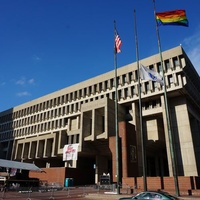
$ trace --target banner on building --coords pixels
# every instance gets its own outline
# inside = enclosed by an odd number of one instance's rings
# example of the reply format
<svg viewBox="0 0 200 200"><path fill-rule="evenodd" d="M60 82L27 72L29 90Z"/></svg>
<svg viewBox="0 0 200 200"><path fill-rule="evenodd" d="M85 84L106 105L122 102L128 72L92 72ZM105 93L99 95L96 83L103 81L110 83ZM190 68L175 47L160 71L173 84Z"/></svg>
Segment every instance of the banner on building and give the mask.
<svg viewBox="0 0 200 200"><path fill-rule="evenodd" d="M70 145L65 145L63 149L63 161L76 160L77 160L78 154L78 145L80 144L68 144Z"/></svg>

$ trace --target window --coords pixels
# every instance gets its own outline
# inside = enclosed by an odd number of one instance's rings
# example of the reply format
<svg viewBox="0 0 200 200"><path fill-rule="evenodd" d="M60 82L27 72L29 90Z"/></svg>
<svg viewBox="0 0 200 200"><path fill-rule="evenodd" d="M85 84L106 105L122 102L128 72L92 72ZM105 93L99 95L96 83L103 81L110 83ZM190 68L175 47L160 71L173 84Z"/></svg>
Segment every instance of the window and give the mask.
<svg viewBox="0 0 200 200"><path fill-rule="evenodd" d="M61 98L61 104L65 103L64 102L64 98L65 100L64 96L64 94Z"/></svg>
<svg viewBox="0 0 200 200"><path fill-rule="evenodd" d="M90 85L88 89L89 91L88 90L88 95L89 97L92 93L92 87Z"/></svg>
<svg viewBox="0 0 200 200"><path fill-rule="evenodd" d="M163 63L165 63L165 69L167 72L170 68L170 65L169 60L167 60Z"/></svg>
<svg viewBox="0 0 200 200"><path fill-rule="evenodd" d="M114 86L114 79L111 79L110 82L110 88L111 90Z"/></svg>
<svg viewBox="0 0 200 200"><path fill-rule="evenodd" d="M52 101L53 103L53 100L51 99L49 104L49 108L51 108L53 105Z"/></svg>
<svg viewBox="0 0 200 200"><path fill-rule="evenodd" d="M57 104L57 100L58 99L54 98L54 104L52 105L56 106Z"/></svg>
<svg viewBox="0 0 200 200"><path fill-rule="evenodd" d="M75 91L74 94L74 100L78 99L77 98L77 91Z"/></svg>
<svg viewBox="0 0 200 200"><path fill-rule="evenodd" d="M149 69L155 71L154 68L154 67L155 66L151 65L150 64Z"/></svg>
<svg viewBox="0 0 200 200"><path fill-rule="evenodd" d="M83 97L85 97L87 93L87 88L84 88Z"/></svg>
<svg viewBox="0 0 200 200"><path fill-rule="evenodd" d="M127 98L129 96L128 89L129 88L125 88L124 90L125 98Z"/></svg>
<svg viewBox="0 0 200 200"><path fill-rule="evenodd" d="M129 82L131 82L133 79L133 75L131 71L128 75Z"/></svg>
<svg viewBox="0 0 200 200"><path fill-rule="evenodd" d="M135 86L132 86L131 89L131 93L133 97L136 93L136 91Z"/></svg>
<svg viewBox="0 0 200 200"><path fill-rule="evenodd" d="M105 118L106 117L102 116L102 133L105 132Z"/></svg>
<svg viewBox="0 0 200 200"><path fill-rule="evenodd" d="M152 107L155 108L157 107L157 103L155 99L153 102L152 100Z"/></svg>
<svg viewBox="0 0 200 200"><path fill-rule="evenodd" d="M127 79L126 74L124 75L122 75L122 84L123 86L126 82L127 84Z"/></svg>
<svg viewBox="0 0 200 200"><path fill-rule="evenodd" d="M82 96L82 90L79 90L79 98L83 97Z"/></svg>
<svg viewBox="0 0 200 200"><path fill-rule="evenodd" d="M158 71L159 72L157 73L162 72L162 68L161 63L157 63Z"/></svg>
<svg viewBox="0 0 200 200"><path fill-rule="evenodd" d="M135 78L137 82L138 79L138 70L136 70L135 73Z"/></svg>
<svg viewBox="0 0 200 200"><path fill-rule="evenodd" d="M79 134L77 134L76 137L76 143L79 143Z"/></svg>
<svg viewBox="0 0 200 200"><path fill-rule="evenodd" d="M118 99L119 101L122 97L122 93L120 89L118 92Z"/></svg>
<svg viewBox="0 0 200 200"><path fill-rule="evenodd" d="M117 85L120 85L121 84L120 77L117 77Z"/></svg>
<svg viewBox="0 0 200 200"><path fill-rule="evenodd" d="M60 97L58 97L58 104L57 102L58 105L61 104Z"/></svg>
<svg viewBox="0 0 200 200"><path fill-rule="evenodd" d="M97 90L97 85L96 84L92 87L94 87L94 89L93 93L96 94Z"/></svg>
<svg viewBox="0 0 200 200"><path fill-rule="evenodd" d="M152 82L153 89L157 88L157 84L159 84L155 81Z"/></svg>
<svg viewBox="0 0 200 200"><path fill-rule="evenodd" d="M145 90L146 92L150 91L150 86L149 82L145 82Z"/></svg>
<svg viewBox="0 0 200 200"><path fill-rule="evenodd" d="M174 79L172 75L170 75L168 76L169 84L170 84L174 83Z"/></svg>
<svg viewBox="0 0 200 200"><path fill-rule="evenodd" d="M180 65L177 57L172 59L174 60L173 61L174 67L176 67Z"/></svg>
<svg viewBox="0 0 200 200"><path fill-rule="evenodd" d="M149 102L145 102L145 110L149 109Z"/></svg>
<svg viewBox="0 0 200 200"><path fill-rule="evenodd" d="M73 95L72 91L69 95L69 101L71 102L73 99Z"/></svg>
<svg viewBox="0 0 200 200"><path fill-rule="evenodd" d="M105 92L108 88L108 81L105 81Z"/></svg>

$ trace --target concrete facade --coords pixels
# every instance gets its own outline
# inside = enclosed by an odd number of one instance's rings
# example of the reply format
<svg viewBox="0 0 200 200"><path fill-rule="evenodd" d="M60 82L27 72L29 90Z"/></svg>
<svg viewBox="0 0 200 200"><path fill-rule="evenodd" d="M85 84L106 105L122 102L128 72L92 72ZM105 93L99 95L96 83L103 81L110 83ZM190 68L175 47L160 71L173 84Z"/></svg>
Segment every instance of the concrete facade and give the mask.
<svg viewBox="0 0 200 200"><path fill-rule="evenodd" d="M103 173L110 173L114 182L116 177L115 138L115 75L114 70L52 93L0 113L0 158L16 160L34 163L38 166L43 168L60 167L93 170L92 175L96 183L100 182L100 175ZM172 131L176 156L176 161L179 176L200 176L200 171L200 125L200 79L194 67L185 53L181 46L162 52L163 60ZM119 121L120 151L120 166L122 177L142 176L141 136L140 131L138 100L138 80L137 63L132 63L117 69ZM142 111L144 130L144 135L146 140L147 168L147 176L172 176L172 171L171 158L169 144L168 129L165 111L163 89L159 83L142 80L141 85ZM62 161L63 147L67 144L73 144L79 143L78 161ZM158 54L139 61L140 63L158 72L161 72L160 57Z"/></svg>

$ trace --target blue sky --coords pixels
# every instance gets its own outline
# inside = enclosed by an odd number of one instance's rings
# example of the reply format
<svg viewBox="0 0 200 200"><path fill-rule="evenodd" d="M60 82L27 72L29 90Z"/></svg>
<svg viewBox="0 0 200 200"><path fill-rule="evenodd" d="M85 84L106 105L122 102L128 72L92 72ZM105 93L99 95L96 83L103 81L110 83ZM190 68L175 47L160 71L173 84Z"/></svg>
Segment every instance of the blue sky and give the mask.
<svg viewBox="0 0 200 200"><path fill-rule="evenodd" d="M1 70L0 77L0 112L10 108L32 100L47 94L107 72L114 69L113 48L114 30L113 23L116 19L117 30L122 40L122 53L117 55L118 68L119 67L136 61L135 51L134 30L134 9L136 10L137 26L139 49L139 58L141 59L158 53L158 49L152 0L44 0L0 0L0 66ZM156 0L156 11L159 12L178 9L185 9L189 22L189 27L169 26L165 26L159 27L161 41L162 51L175 47L181 44L188 55L200 75L200 5L199 0Z"/></svg>

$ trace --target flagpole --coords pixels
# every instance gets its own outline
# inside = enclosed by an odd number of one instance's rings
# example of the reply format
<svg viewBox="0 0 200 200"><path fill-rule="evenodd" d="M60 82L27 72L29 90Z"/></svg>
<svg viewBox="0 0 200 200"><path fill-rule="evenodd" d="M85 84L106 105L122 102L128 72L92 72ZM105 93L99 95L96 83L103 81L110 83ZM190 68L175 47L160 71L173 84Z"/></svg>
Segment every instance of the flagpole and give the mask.
<svg viewBox="0 0 200 200"><path fill-rule="evenodd" d="M178 196L180 196L179 186L178 183L178 179L176 166L175 157L173 141L172 133L171 129L171 125L170 121L169 112L168 101L167 97L166 84L164 73L163 61L161 47L160 37L159 32L158 25L156 19L156 11L155 0L153 0L154 10L154 14L156 25L156 30L158 43L158 47L160 56L161 64L161 68L163 77L164 85L164 94L165 108L166 116L168 131L169 142L171 158L172 166L173 173L175 186L176 194Z"/></svg>
<svg viewBox="0 0 200 200"><path fill-rule="evenodd" d="M115 43L116 27L116 23L114 20L114 60L115 76L115 123L116 139L116 168L117 184L117 194L120 194L120 180L119 163L119 135L118 118L118 94L117 90L118 88L117 73L117 55Z"/></svg>
<svg viewBox="0 0 200 200"><path fill-rule="evenodd" d="M139 70L139 59L138 42L137 30L136 19L136 12L134 9L134 27L135 37L136 53L137 66L138 78L138 87L139 103L139 112L140 126L141 142L142 155L143 179L143 183L144 191L147 191L147 186L146 169L146 148L144 135L143 130L143 125L142 110L141 93L140 81Z"/></svg>

